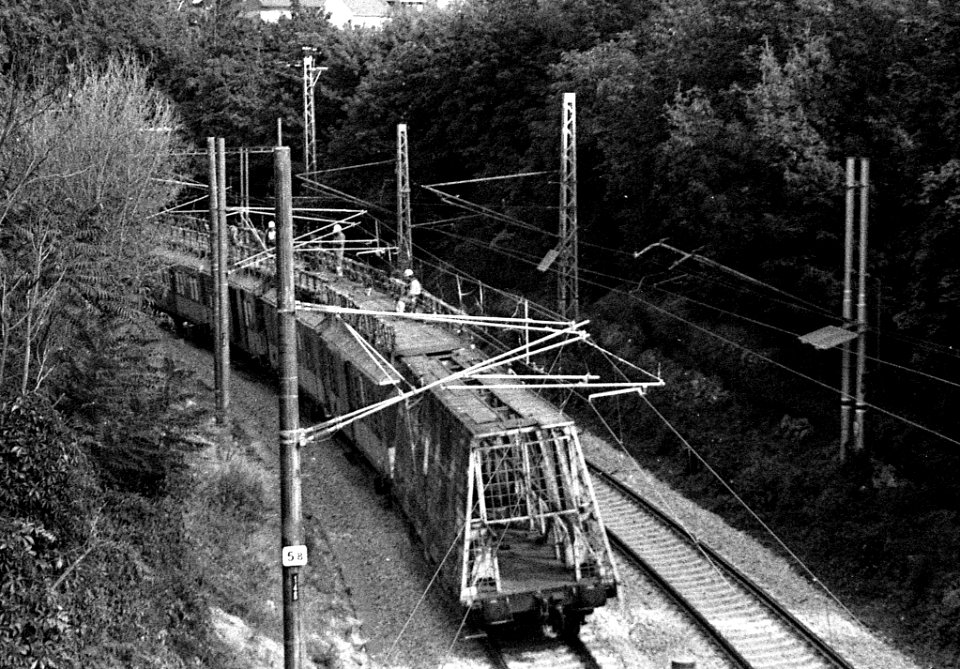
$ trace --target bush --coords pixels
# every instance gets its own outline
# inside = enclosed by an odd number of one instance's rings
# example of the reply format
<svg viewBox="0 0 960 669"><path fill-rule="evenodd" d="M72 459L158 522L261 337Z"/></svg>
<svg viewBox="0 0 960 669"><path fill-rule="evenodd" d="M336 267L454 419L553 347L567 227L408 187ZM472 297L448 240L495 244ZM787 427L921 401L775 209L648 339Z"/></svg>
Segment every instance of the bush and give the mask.
<svg viewBox="0 0 960 669"><path fill-rule="evenodd" d="M98 496L88 464L71 433L61 422L52 407L39 397L27 396L0 405L0 530L0 595L4 603L0 611L0 666L7 668L61 666L75 658L79 648L78 628L59 602L53 587L73 551L84 544L88 535L87 517Z"/></svg>
<svg viewBox="0 0 960 669"><path fill-rule="evenodd" d="M262 519L267 509L267 489L262 473L256 466L240 456L231 454L216 464L216 468L205 487L203 493L212 508L224 514L228 514L238 520L254 522Z"/></svg>
<svg viewBox="0 0 960 669"><path fill-rule="evenodd" d="M179 669L195 659L208 659L207 606L202 585L203 579L196 548L186 531L181 507L183 502L180 492L158 499L111 491L107 493L97 548L81 563L65 588L71 596L75 615L82 625L83 667L126 667L149 666L167 669Z"/></svg>

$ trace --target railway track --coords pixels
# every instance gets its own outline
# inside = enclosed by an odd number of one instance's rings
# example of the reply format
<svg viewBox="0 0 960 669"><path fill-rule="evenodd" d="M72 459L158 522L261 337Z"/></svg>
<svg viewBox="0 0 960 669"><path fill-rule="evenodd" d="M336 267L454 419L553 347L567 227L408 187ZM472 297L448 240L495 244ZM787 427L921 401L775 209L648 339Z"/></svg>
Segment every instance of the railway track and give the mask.
<svg viewBox="0 0 960 669"><path fill-rule="evenodd" d="M658 586L678 604L728 657L735 666L752 669L855 669L847 661L725 559L692 536L675 521L601 469L588 463L597 497L611 542L655 581Z"/></svg>
<svg viewBox="0 0 960 669"><path fill-rule="evenodd" d="M489 659L497 669L602 669L600 665L590 652L579 639L558 639L550 641L541 639L503 638L485 637L482 642Z"/></svg>

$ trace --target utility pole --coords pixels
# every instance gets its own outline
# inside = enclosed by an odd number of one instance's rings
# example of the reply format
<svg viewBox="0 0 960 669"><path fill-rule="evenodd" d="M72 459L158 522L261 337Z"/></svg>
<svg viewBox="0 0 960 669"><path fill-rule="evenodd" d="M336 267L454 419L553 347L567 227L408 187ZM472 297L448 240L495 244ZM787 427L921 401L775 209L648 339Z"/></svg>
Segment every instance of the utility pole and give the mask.
<svg viewBox="0 0 960 669"><path fill-rule="evenodd" d="M855 174L855 158L848 157L846 163L846 184L844 252L844 276L842 310L842 325L845 329L853 326L852 280L854 252L854 222L856 185ZM848 453L852 420L853 396L851 390L851 365L852 353L850 343L845 341L842 345L841 392L840 402L841 408L841 423L839 457L841 462L846 461Z"/></svg>
<svg viewBox="0 0 960 669"><path fill-rule="evenodd" d="M215 395L215 412L217 424L225 424L229 399L229 315L226 272L227 262L227 250L225 226L225 200L223 139L208 138L210 271L215 291L212 301L213 311Z"/></svg>
<svg viewBox="0 0 960 669"><path fill-rule="evenodd" d="M856 159L848 156L846 163L846 196L845 219L844 278L842 313L843 325L845 329L855 328L857 343L855 389L852 394L851 366L852 350L850 342L844 342L842 349L840 461L846 461L851 450L858 454L864 451L864 422L866 410L865 392L866 342L867 320L866 309L869 189L869 159L860 157L860 175L858 183ZM858 260L858 292L856 320L854 320L852 291L855 252ZM855 241L856 195L859 189L859 242ZM852 433L852 450L850 442Z"/></svg>
<svg viewBox="0 0 960 669"><path fill-rule="evenodd" d="M409 173L407 124L397 124L397 158L396 162L397 200L397 215L398 261L401 268L412 268L412 232Z"/></svg>
<svg viewBox="0 0 960 669"><path fill-rule="evenodd" d="M854 435L854 452L861 455L865 448L865 415L866 411L865 392L866 344L867 320L867 284L868 216L869 194L869 158L860 158L860 229L858 254L859 262L859 284L857 314L858 343Z"/></svg>
<svg viewBox="0 0 960 669"><path fill-rule="evenodd" d="M250 223L249 213L250 209L249 186L249 149L245 146L240 149L240 181L241 219L245 225Z"/></svg>
<svg viewBox="0 0 960 669"><path fill-rule="evenodd" d="M284 669L300 669L302 661L300 590L300 569L307 564L307 550L303 543L300 466L300 440L299 422L293 248L292 190L289 147L277 146L274 151L277 236L276 245L277 306L279 363L279 437L281 480L281 554L283 601Z"/></svg>
<svg viewBox="0 0 960 669"><path fill-rule="evenodd" d="M229 298L227 272L229 261L229 253L226 217L226 176L225 145L223 137L217 139L218 210L216 233L217 246L216 293L215 299L218 303L219 322L216 331L216 352L221 370L222 387L217 408L218 423L225 424L230 401Z"/></svg>
<svg viewBox="0 0 960 669"><path fill-rule="evenodd" d="M562 317L571 320L577 320L579 316L577 202L576 129L576 110L575 93L564 93L562 115L560 203L560 218L558 252L558 311Z"/></svg>
<svg viewBox="0 0 960 669"><path fill-rule="evenodd" d="M208 146L209 218L208 222L210 250L210 272L214 285L214 299L212 300L214 337L215 343L218 339L217 333L220 323L220 303L217 297L219 291L217 283L218 279L218 261L219 245L217 237L217 232L219 228L219 181L217 167L216 138L208 136L207 140ZM215 347L214 358L215 394L215 411L217 422L221 421L220 407L221 407L223 383L221 363Z"/></svg>

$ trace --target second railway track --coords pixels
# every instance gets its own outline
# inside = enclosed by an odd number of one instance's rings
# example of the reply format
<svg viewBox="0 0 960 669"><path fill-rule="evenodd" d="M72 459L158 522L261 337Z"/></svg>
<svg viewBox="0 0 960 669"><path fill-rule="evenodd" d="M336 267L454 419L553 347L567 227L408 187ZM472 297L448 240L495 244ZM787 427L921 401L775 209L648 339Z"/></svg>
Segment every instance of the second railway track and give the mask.
<svg viewBox="0 0 960 669"><path fill-rule="evenodd" d="M611 541L649 574L698 624L737 666L752 669L854 669L849 663L726 560L692 536L675 521L601 469L591 465L594 488Z"/></svg>

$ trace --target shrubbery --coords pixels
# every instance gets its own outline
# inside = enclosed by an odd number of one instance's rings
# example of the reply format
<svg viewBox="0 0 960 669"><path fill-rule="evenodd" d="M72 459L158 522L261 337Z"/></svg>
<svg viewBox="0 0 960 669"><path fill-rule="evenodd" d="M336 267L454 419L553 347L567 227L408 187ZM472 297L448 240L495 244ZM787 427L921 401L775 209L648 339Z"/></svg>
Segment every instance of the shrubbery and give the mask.
<svg viewBox="0 0 960 669"><path fill-rule="evenodd" d="M65 426L55 410L37 395L0 404L0 551L0 665L6 669L49 667L118 667L151 666L175 669L186 665L184 658L206 658L206 608L202 593L201 572L179 508L185 494L175 475L168 483L166 495L153 498L103 487L90 459L81 451L76 434Z"/></svg>
<svg viewBox="0 0 960 669"><path fill-rule="evenodd" d="M88 463L69 430L64 427L53 409L39 397L24 397L0 404L0 526L0 638L0 666L10 668L59 666L77 658L80 650L80 631L78 623L68 612L54 586L70 561L82 550L90 531L86 518L97 501L97 492Z"/></svg>

